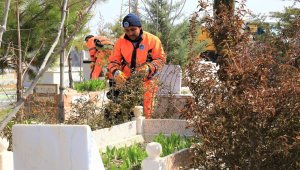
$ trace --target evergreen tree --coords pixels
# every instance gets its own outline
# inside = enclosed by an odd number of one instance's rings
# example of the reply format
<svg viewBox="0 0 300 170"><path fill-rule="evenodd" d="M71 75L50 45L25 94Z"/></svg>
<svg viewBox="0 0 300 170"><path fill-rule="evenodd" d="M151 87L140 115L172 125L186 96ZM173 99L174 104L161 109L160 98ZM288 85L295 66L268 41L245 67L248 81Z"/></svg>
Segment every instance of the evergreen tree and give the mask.
<svg viewBox="0 0 300 170"><path fill-rule="evenodd" d="M165 51L167 55L167 63L178 64L184 66L187 57L188 31L188 27L189 23L185 21L179 21L183 17L181 12L185 4L185 0L179 1L173 4L167 0L143 0L144 7L143 10L146 15L142 18L144 22L143 26L144 30L148 31L158 36L161 40Z"/></svg>
<svg viewBox="0 0 300 170"><path fill-rule="evenodd" d="M20 21L21 37L21 42L23 61L23 65L28 65L31 61L31 65L37 68L39 68L44 59L45 54L49 51L51 44L54 40L58 29L59 23L61 19L61 1L57 0L56 1L50 0L43 0L39 1L35 0L19 0ZM14 68L15 61L15 54L17 54L17 23L15 15L16 11L14 2L11 2L11 7L10 12L8 18L7 27L7 31L3 35L3 42L0 51L0 55L1 59L0 62L3 67L0 69L9 68ZM67 32L71 32L75 29L76 25L75 20L82 15L80 11L85 9L89 3L83 0L69 0L68 11L68 16L65 28ZM3 10L1 7L0 9L1 13ZM2 4L5 0L1 0ZM10 58L6 57L10 55Z"/></svg>

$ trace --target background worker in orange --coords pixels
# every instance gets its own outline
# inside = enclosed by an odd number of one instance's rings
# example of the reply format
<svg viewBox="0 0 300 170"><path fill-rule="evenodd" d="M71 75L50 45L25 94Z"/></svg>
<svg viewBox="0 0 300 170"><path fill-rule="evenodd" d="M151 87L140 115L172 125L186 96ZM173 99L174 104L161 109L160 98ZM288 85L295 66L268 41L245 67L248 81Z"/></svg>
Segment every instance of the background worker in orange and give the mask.
<svg viewBox="0 0 300 170"><path fill-rule="evenodd" d="M199 35L198 40L201 44L201 42L206 42L205 47L205 51L199 55L207 61L211 61L215 63L216 63L217 60L219 55L217 54L215 46L213 41L208 30L202 27Z"/></svg>
<svg viewBox="0 0 300 170"><path fill-rule="evenodd" d="M131 13L124 17L122 24L125 32L116 42L112 54L109 58L109 63L108 67L109 71L113 74L116 84L119 85L125 84L126 81L135 73L139 73L144 75L143 80L144 85L143 85L145 92L143 98L144 113L146 118L150 118L151 112L153 108L154 102L154 98L157 92L157 79L156 75L166 62L166 58L160 39L156 36L142 30L141 22L135 14Z"/></svg>
<svg viewBox="0 0 300 170"><path fill-rule="evenodd" d="M108 38L101 36L96 36L90 35L85 38L86 44L88 48L90 54L91 66L90 64L91 71L90 78L95 80L99 78L101 74L103 66L106 64L107 59L110 55L113 44L114 43L110 42Z"/></svg>

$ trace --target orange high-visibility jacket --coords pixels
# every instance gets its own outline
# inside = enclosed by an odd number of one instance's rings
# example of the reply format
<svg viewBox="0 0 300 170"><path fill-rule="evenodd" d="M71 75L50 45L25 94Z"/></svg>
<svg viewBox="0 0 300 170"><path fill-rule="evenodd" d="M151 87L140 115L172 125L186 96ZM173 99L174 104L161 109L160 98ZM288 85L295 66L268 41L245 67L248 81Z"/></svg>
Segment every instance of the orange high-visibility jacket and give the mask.
<svg viewBox="0 0 300 170"><path fill-rule="evenodd" d="M210 33L208 32L209 31L203 28L201 28L201 31L198 38L198 41L200 41L200 43L204 41L208 42L207 43L205 47L205 51L216 51L216 49L212 39L211 40Z"/></svg>
<svg viewBox="0 0 300 170"><path fill-rule="evenodd" d="M102 67L106 64L107 60L111 53L111 49L104 47L108 45L113 46L113 44L108 38L101 36L94 36L96 37L91 37L86 43L87 46L89 50L90 56L90 60L95 63L91 69L91 76L90 74L91 79L98 79L100 76L102 71ZM94 41L98 40L97 41L97 42Z"/></svg>
<svg viewBox="0 0 300 170"><path fill-rule="evenodd" d="M111 56L109 58L109 63L108 68L110 73L114 73L116 70L120 70L124 72L127 77L130 77L131 75L132 68L137 68L147 63L149 66L151 71L149 74L148 79L151 79L162 67L166 62L166 58L161 42L159 38L145 31L141 31L142 39L139 43L139 45L135 48L130 40L123 34L117 41L114 46L114 49Z"/></svg>
<svg viewBox="0 0 300 170"><path fill-rule="evenodd" d="M90 58L92 59L89 59L93 62L97 61L96 60L98 50L96 48L95 41L94 43L95 39L96 39L100 41L102 45L112 45L114 44L110 41L109 40L108 38L101 36L93 36L95 37L91 37L86 43L87 46L90 54Z"/></svg>

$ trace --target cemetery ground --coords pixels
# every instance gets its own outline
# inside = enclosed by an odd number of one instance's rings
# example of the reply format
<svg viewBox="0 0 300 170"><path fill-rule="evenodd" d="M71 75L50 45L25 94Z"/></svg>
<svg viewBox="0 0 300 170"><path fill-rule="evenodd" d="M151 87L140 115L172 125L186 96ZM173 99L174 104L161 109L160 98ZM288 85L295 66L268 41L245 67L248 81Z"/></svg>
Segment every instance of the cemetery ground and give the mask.
<svg viewBox="0 0 300 170"><path fill-rule="evenodd" d="M102 135L98 135L98 137L94 140L102 142L101 143L102 146L104 142L109 142L104 145L105 147L108 145L113 145L111 144L107 144L112 141L116 141L116 139L108 139L108 137L112 137L130 134L134 136L128 136L124 138L129 138L136 140L140 140L141 138L141 134L139 133L137 129L136 131L132 133L128 132L133 129L135 129L131 127L137 127L138 122L132 123L134 122L129 122L129 124L126 124L127 128L124 128L122 123L115 126L119 126L118 125L122 126L115 129L115 136L112 131L113 128L104 128L104 126L99 126L91 119L96 118L95 120L97 120L97 114L88 114L86 113L90 113L84 108L93 109L98 109L93 106L98 106L91 102L87 102L90 104L84 103L82 103L76 106L80 106L78 109L82 111L79 113L85 113L85 114L81 115L80 119L71 119L74 121L69 123L74 124L87 124L91 126L93 131L93 134L97 133L97 130L105 131L107 131L102 133ZM50 101L44 100L41 100L45 102L40 105L35 105L37 109L37 112L41 117L42 122L48 122L54 119L50 119L46 121L46 117L42 117L51 115L55 118L56 114L53 110L56 110L55 101L54 97ZM182 88L179 86L180 91L175 94L169 95L160 95L161 99L165 99L163 98L166 97L166 99L171 99L171 101L169 100L165 100L165 102L157 102L160 104L164 106L169 105L173 106L175 105L175 112L177 108L178 110L178 103L175 102L181 101L179 99L179 98L187 101L189 100L184 98L187 97L191 97L183 93L189 93L189 89ZM88 101L90 100L86 100L87 98L91 99L95 99L101 101L101 98L103 102L103 97L91 97L92 92L86 93L78 93L78 92L71 89L67 89L68 93L70 94L67 101L69 102L70 108L72 103L75 104L82 100L84 101ZM207 119L212 122L209 123L204 126L210 125L214 125L216 123L222 123L222 121L227 120L217 116L221 116L218 114L206 114L200 113L198 114L203 117L200 119L195 119L190 123L193 123L197 125L197 127L202 127L196 124L201 123L201 119L203 120L203 119ZM150 123L152 121L153 124L149 127L160 127L170 132L171 131L177 131L171 128L174 128L174 123L171 124L171 126L167 126L162 122L152 119L154 120L145 120L145 121ZM168 108L167 109L162 111L161 113L168 113L157 118L161 118L166 120L166 122L168 118L172 118L174 111L174 106L172 110ZM287 124L280 124L276 123L271 126L279 126L283 125L289 128L291 124L292 126L293 120L299 120L294 118L293 117L292 121L288 121L284 122ZM209 89L210 88L204 86L200 88L198 86L191 90L203 90L204 92L205 93L198 93L201 94L209 94L205 92ZM212 144L220 142L221 143L217 146L221 148L228 146L225 144L221 142L225 142L223 141L217 140ZM237 127L237 129L233 129L234 132L240 134L242 137L244 133L239 131L240 128ZM209 133L211 134L219 132L218 135L223 135L222 131L218 129L215 131ZM218 93L222 91L215 91L216 87L214 84L211 91ZM144 130L143 135L143 139L147 138L147 134ZM224 115L229 116L235 116L235 114L230 114L224 113ZM212 116L216 116L212 119L208 119L210 117L206 117L207 115ZM253 133L253 135L259 135L260 137L264 135L265 134L261 134ZM254 139L261 139L259 138L249 138L250 143ZM209 104L212 102L210 96L207 103ZM247 126L247 123L252 121L245 120L244 124ZM131 145L132 140L127 141L129 140L126 139L125 141L131 143L127 145ZM186 126L180 126L179 130L180 129L185 129ZM198 148L200 152L202 148L200 145L196 147ZM50 97L51 96L42 96L43 99L47 98L46 99ZM47 111L46 107L44 106L53 107ZM250 112L249 119L253 119L252 115ZM121 132L121 130L127 130L125 129L130 130L127 132ZM209 81L212 79L202 79L201 80ZM143 126L147 126L147 123L143 123L142 122ZM248 162L248 157L247 157L243 159ZM33 123L29 121L25 122L22 123ZM123 137L121 144L122 142L124 145L124 139ZM275 165L271 167L276 167L281 165ZM273 150L271 149L266 150L270 152ZM196 118L194 117L190 117L190 119ZM243 143L239 143L239 145L243 145ZM102 94L106 94L102 91L101 95ZM231 103L235 101L234 100L229 102ZM235 152L240 154L240 151ZM35 104L37 103L35 102L31 102ZM229 107L232 104L228 104ZM245 116L245 114L244 114L240 116ZM293 115L297 117L297 114ZM156 134L160 132L156 131ZM219 121L214 121L214 120L218 120ZM213 153L210 154L213 156ZM215 75L213 78L215 79ZM208 83L204 83L202 84L206 84ZM179 103L183 103L185 102L181 102ZM33 108L31 111L33 112ZM237 113L241 113L243 112L239 112ZM37 114L33 114L36 116ZM232 134L230 130L230 134ZM99 92L95 92L98 93L99 95ZM193 105L192 107L189 108L193 108ZM264 119L261 120L264 121ZM80 122L77 121L80 120ZM80 107L83 106L85 107ZM209 111L211 110L206 110ZM42 113L44 114L39 114ZM28 115L31 116L33 115ZM99 119L102 120L104 119ZM223 165L225 164L220 164Z"/></svg>
<svg viewBox="0 0 300 170"><path fill-rule="evenodd" d="M156 124L154 125L148 125L148 131L149 132L145 131L147 128L142 128L143 130L136 130L132 131L131 128L137 126L135 121L131 121L133 122L125 123L125 125L120 124L120 126L124 126L122 128L118 127L115 127L116 130L112 127L108 129L98 129L101 131L108 131L106 132L97 132L97 130L93 131L94 136L97 144L99 146L104 146L108 147L117 146L117 147L124 146L124 144L128 146L135 143L139 143L144 141L144 137L148 138L148 144L151 140L150 139L152 138L154 134L157 134L163 130L158 128L163 128L167 135L168 134L177 130L173 129L177 123L163 123L162 127L159 122L156 123L153 121L149 121L154 123ZM31 113L35 113L35 117L37 121L43 120L47 122L43 122L46 123L54 119L50 119L46 120L45 117L50 115L50 111L49 114L41 114L40 115L41 111L45 111L47 112L46 106L49 107L49 106L53 108L49 111L56 109L49 104L49 101L45 100L39 101L35 101L34 97L39 97L33 95L31 101L31 102L36 103L34 102L41 103L41 104L35 106L35 108L32 104L30 107L31 109ZM44 126L34 121L33 116L32 118L30 114L28 115L23 115L24 120L31 120L27 118L30 117L32 121L24 121L21 123L29 124L33 127L40 128L38 127ZM25 160L19 156L16 156L17 163L18 162L23 162L24 166L26 163L26 167L29 167L32 162L31 161L27 159ZM73 103L77 99L83 97L81 96L75 96L79 94L80 93L73 91L75 90L67 89L68 92L69 90L69 94L75 94L74 98L70 100L68 100L69 102L73 101ZM165 160L165 162L173 162L171 163L173 164L169 166L175 166L174 160L176 156L172 155L174 156L163 158L158 158L161 160ZM121 158L117 158L115 161L119 162L120 165L116 167L120 168L120 166L132 166L131 164L126 163L126 165L125 165L123 161L127 162L125 161L128 159L122 160L116 160ZM27 151L25 151L19 148L19 150L17 149L15 154L18 155L26 154ZM43 137L39 136L35 136L40 140L44 141L42 145L40 142L40 146L46 145L45 144L46 140L42 140ZM154 128L150 127L155 127L159 129L154 130L153 135L149 136L150 135L149 130ZM185 129L185 125L182 125L178 127L179 132ZM97 92L97 94L105 94L105 90L101 90L103 91ZM131 140L135 138L139 138L141 140L139 141L133 141ZM26 140L22 140L20 141L25 141L17 144L18 145L23 145ZM111 166L106 158L105 160L107 164L106 166ZM68 152L65 147L58 150L63 150L66 152ZM24 111L28 110L25 108L29 106L30 105L26 104L25 103L25 107ZM53 149L46 149L50 152L50 153L46 152L51 155L51 150ZM40 155L39 158L35 158L35 160L39 159L44 157ZM44 135L45 138L50 139L48 135ZM103 148L98 151L102 152L106 149ZM137 164L136 166L141 167L141 163L140 161L138 166ZM36 109L37 107L40 112L37 113ZM144 135L138 133L141 133L141 131L144 131L144 134ZM55 161L55 159L50 159L46 158L49 160ZM54 136L52 141L56 141L55 138ZM122 136L122 134L127 134L127 136ZM143 125L147 125L147 123L142 123ZM123 129L124 132L121 132L120 129ZM20 165L17 165L17 168L20 168ZM181 154L186 152L187 151L182 152L180 151ZM47 146L51 147L51 143ZM171 146L174 150L174 145ZM35 147L36 150L40 147ZM38 152L36 152L36 155L39 155ZM92 148L96 150L97 147ZM29 139L27 138L28 139L30 144L31 143ZM177 155L175 159L178 159ZM166 127L172 127L172 128L168 128ZM59 141L60 141L60 139L56 139ZM102 98L100 97L100 99L104 99ZM183 123L185 122L179 121ZM115 160L111 160L109 161L113 161ZM82 94L85 95L86 97L86 94ZM57 149L52 148L55 150ZM26 127L26 125L23 126ZM20 134L19 131L18 134ZM170 146L169 147L166 148L170 148ZM179 156L181 156L180 153ZM44 101L45 103L42 102ZM69 125L64 125L67 126ZM94 158L89 158L92 159Z"/></svg>
<svg viewBox="0 0 300 170"><path fill-rule="evenodd" d="M17 114L23 114L21 119L17 118L17 120L14 120L14 123L31 124L34 126L36 123L49 124L56 123L55 119L57 115L56 111L57 109L57 98L56 100L57 95L41 94L32 94L25 103L23 109ZM65 89L65 109L67 114L68 114L66 122L67 122L70 115L72 111L72 105L76 104L78 101L83 100L88 103L89 100L97 100L96 103L92 103L96 106L102 107L108 100L105 95L108 90L105 86L99 91L91 92L77 91L73 89ZM37 86L41 89L37 89L33 90L36 92L54 91L56 90L48 90L52 86L47 85L45 86ZM72 124L87 124L91 123L87 121L86 117L82 117L78 116L84 120L76 123L71 121ZM165 94L162 101L165 101L162 103L168 103L170 104L176 102L175 100L171 102L166 101L169 95ZM189 90L184 88L182 96L188 96ZM178 91L174 99L180 99L181 93L182 92ZM155 127L162 127L166 128L166 126L160 126L160 123L156 123ZM176 88L180 90L181 84L177 84ZM167 108L161 108L161 111L165 112ZM120 136L120 132L119 130L115 136ZM109 133L105 136L114 136L113 134ZM180 126L180 129L184 129L184 126ZM162 131L161 130L154 133L157 134ZM93 130L98 130L94 127L92 126ZM97 142L104 144L101 140ZM172 133L169 130L167 134ZM82 105L86 106L89 104L84 104ZM175 80L169 80L171 82ZM172 87L176 87L173 84ZM172 115L170 114L164 114L167 115ZM11 128L12 123L9 127ZM83 110L84 112L88 110ZM126 134L128 132L123 132ZM113 141L115 142L115 140L110 140ZM86 85L89 83L85 83ZM13 135L9 135L10 137Z"/></svg>

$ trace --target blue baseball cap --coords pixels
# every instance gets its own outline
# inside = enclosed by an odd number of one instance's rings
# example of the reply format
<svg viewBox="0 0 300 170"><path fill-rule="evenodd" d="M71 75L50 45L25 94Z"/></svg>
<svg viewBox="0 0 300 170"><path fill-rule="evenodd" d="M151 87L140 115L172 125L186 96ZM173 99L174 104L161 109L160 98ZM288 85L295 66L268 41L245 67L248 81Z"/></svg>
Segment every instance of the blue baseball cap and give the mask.
<svg viewBox="0 0 300 170"><path fill-rule="evenodd" d="M126 28L126 27L133 26L141 27L141 23L138 16L132 13L130 13L124 17L122 24L122 26Z"/></svg>

